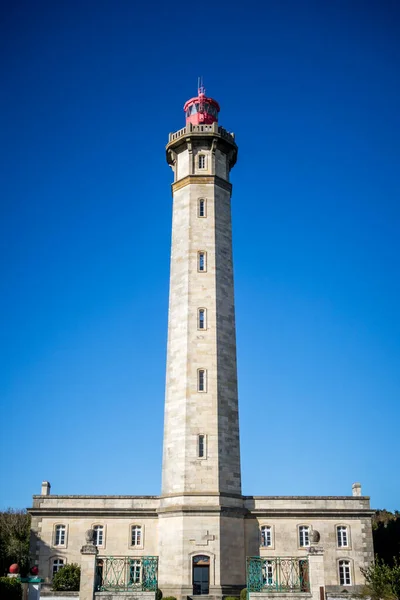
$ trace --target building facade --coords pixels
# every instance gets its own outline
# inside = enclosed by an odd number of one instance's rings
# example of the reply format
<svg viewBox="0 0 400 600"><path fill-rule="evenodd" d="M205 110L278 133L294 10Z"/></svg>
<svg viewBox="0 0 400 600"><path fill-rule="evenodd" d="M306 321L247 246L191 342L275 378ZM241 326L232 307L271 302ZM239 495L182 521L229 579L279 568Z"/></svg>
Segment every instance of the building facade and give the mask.
<svg viewBox="0 0 400 600"><path fill-rule="evenodd" d="M168 136L167 160L173 171L173 211L162 486L161 496L59 496L50 494L50 484L43 481L41 494L33 497L31 551L41 574L49 583L59 567L71 562L78 562L86 530L93 529L99 556L128 556L130 577L140 579L141 564L146 556L158 556L158 583L165 596L174 596L179 599L194 595L236 595L246 586L246 557L257 557L263 590L278 590L278 570L290 563L292 588L294 568L301 581L300 592L317 585L331 595L355 592L363 582L361 571L373 558L370 499L361 495L361 485L353 484L352 495L344 497L259 497L242 496L240 459L232 248L230 172L237 159L237 147L234 136L218 125L219 105L200 88L197 96L185 103L186 126Z"/></svg>

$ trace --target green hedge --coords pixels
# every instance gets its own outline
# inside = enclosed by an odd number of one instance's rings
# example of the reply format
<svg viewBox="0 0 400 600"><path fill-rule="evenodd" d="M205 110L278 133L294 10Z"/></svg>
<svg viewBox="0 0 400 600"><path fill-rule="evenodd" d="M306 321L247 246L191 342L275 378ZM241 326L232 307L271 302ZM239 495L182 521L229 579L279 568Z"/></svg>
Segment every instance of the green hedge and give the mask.
<svg viewBox="0 0 400 600"><path fill-rule="evenodd" d="M0 598L6 600L4 599L11 600L22 600L22 586L19 580L16 578L0 577Z"/></svg>
<svg viewBox="0 0 400 600"><path fill-rule="evenodd" d="M166 596L168 597L164 597L163 600L177 600L176 597L172 596Z"/></svg>
<svg viewBox="0 0 400 600"><path fill-rule="evenodd" d="M239 596L227 596L223 598L225 599L223 600L239 600Z"/></svg>
<svg viewBox="0 0 400 600"><path fill-rule="evenodd" d="M245 588L241 590L240 595L240 600L247 600L247 588Z"/></svg>
<svg viewBox="0 0 400 600"><path fill-rule="evenodd" d="M52 585L54 591L79 591L80 583L80 567L76 563L72 563L66 565L58 570L53 578Z"/></svg>

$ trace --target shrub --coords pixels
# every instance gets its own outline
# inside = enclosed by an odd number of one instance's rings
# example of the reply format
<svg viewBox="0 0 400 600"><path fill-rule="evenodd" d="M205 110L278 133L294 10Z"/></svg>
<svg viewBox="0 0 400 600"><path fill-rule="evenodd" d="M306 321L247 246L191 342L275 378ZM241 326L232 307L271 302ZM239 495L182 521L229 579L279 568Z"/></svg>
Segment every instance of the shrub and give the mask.
<svg viewBox="0 0 400 600"><path fill-rule="evenodd" d="M54 575L52 585L54 591L79 591L80 581L80 567L75 563L71 563L63 567Z"/></svg>
<svg viewBox="0 0 400 600"><path fill-rule="evenodd" d="M156 600L162 600L163 594L161 590L162 589L157 588L156 595Z"/></svg>
<svg viewBox="0 0 400 600"><path fill-rule="evenodd" d="M0 597L9 600L22 600L22 586L18 578L0 577Z"/></svg>
<svg viewBox="0 0 400 600"><path fill-rule="evenodd" d="M225 595L224 600L239 600L239 596L226 596Z"/></svg>
<svg viewBox="0 0 400 600"><path fill-rule="evenodd" d="M241 590L240 595L240 600L247 600L247 588L245 588Z"/></svg>
<svg viewBox="0 0 400 600"><path fill-rule="evenodd" d="M168 596L164 598L162 599L164 600L177 600L176 597L172 596Z"/></svg>

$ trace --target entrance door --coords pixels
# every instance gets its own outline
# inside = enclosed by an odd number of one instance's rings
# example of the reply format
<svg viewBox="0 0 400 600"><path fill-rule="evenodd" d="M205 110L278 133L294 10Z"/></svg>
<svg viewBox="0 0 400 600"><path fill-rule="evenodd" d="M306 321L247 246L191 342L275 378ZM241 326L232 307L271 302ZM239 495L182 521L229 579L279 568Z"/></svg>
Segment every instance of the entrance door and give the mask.
<svg viewBox="0 0 400 600"><path fill-rule="evenodd" d="M198 555L193 558L193 595L207 595L209 592L209 576L210 560L208 556L202 555Z"/></svg>

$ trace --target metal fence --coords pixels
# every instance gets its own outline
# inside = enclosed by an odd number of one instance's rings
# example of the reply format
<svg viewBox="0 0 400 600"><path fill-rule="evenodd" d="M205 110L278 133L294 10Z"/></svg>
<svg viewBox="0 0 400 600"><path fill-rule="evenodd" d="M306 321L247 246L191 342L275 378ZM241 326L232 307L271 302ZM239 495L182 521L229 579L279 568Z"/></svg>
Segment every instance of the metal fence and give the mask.
<svg viewBox="0 0 400 600"><path fill-rule="evenodd" d="M246 563L247 592L310 592L309 573L309 565L308 558L290 557L273 557L269 558L259 557L248 557Z"/></svg>
<svg viewBox="0 0 400 600"><path fill-rule="evenodd" d="M140 557L124 556L113 557L110 556L106 557L98 557L96 561L96 572L95 591L111 591L115 592L122 591L156 591L158 586L158 557L154 556L144 556Z"/></svg>

